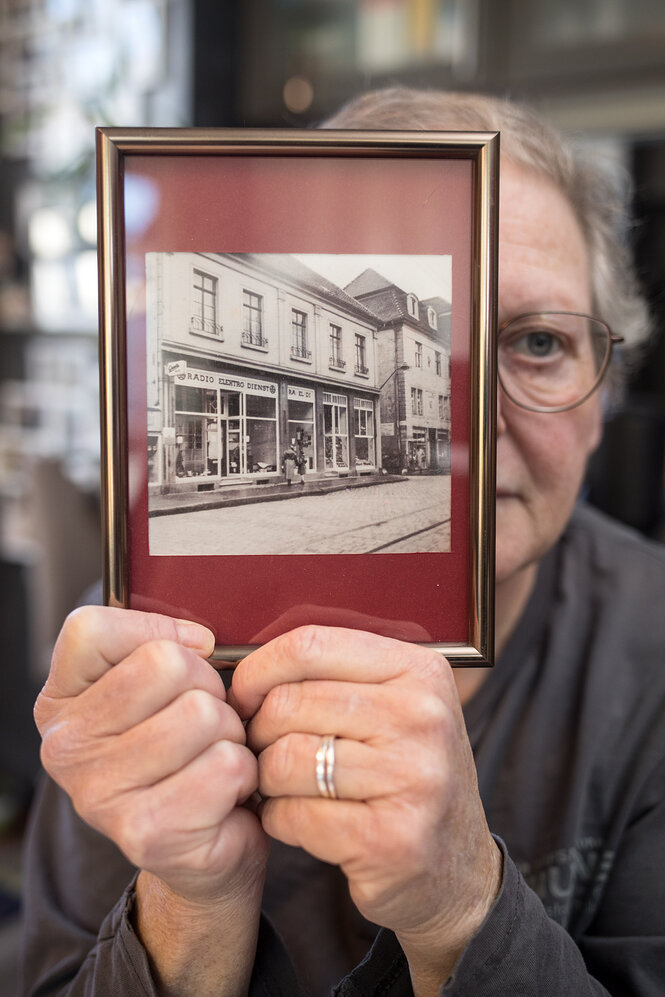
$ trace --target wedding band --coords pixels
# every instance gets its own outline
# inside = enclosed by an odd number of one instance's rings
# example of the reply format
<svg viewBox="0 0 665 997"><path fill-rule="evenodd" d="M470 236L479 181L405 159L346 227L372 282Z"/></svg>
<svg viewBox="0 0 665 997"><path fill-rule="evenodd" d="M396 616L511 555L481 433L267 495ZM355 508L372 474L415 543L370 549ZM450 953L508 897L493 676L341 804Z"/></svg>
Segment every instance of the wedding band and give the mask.
<svg viewBox="0 0 665 997"><path fill-rule="evenodd" d="M316 780L319 793L323 798L333 799L337 798L334 782L335 752L335 735L326 735L322 739L316 753Z"/></svg>

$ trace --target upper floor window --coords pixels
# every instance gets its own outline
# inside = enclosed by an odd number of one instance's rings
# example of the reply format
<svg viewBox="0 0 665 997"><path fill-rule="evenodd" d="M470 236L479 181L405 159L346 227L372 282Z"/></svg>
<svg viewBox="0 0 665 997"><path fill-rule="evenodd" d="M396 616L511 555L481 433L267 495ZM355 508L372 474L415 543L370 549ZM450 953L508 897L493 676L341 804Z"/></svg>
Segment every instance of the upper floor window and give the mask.
<svg viewBox="0 0 665 997"><path fill-rule="evenodd" d="M305 312L294 309L292 311L292 334L291 355L300 359L310 360L312 354L308 347L307 324L307 316Z"/></svg>
<svg viewBox="0 0 665 997"><path fill-rule="evenodd" d="M195 269L193 273L193 293L191 323L191 331L219 336L222 328L217 324L217 278Z"/></svg>
<svg viewBox="0 0 665 997"><path fill-rule="evenodd" d="M423 365L423 345L419 342L415 342L415 366L420 369Z"/></svg>
<svg viewBox="0 0 665 997"><path fill-rule="evenodd" d="M423 415L423 394L422 389L418 389L411 387L411 410L413 415Z"/></svg>
<svg viewBox="0 0 665 997"><path fill-rule="evenodd" d="M437 329L437 313L433 307L429 306L427 309L427 316L428 322L431 328L435 330Z"/></svg>
<svg viewBox="0 0 665 997"><path fill-rule="evenodd" d="M355 338L355 372L361 374L368 374L369 370L367 365L366 350L366 337L360 334L356 333Z"/></svg>
<svg viewBox="0 0 665 997"><path fill-rule="evenodd" d="M330 353L329 362L331 367L343 368L346 366L342 352L342 328L334 324L330 324Z"/></svg>
<svg viewBox="0 0 665 997"><path fill-rule="evenodd" d="M442 376L442 358L440 352L435 352L435 369L438 376Z"/></svg>
<svg viewBox="0 0 665 997"><path fill-rule="evenodd" d="M418 317L418 300L415 295L411 294L407 294L407 311L410 316L417 319Z"/></svg>
<svg viewBox="0 0 665 997"><path fill-rule="evenodd" d="M263 335L263 299L261 295L245 290L243 290L243 319L242 342L251 345L265 347L269 344Z"/></svg>

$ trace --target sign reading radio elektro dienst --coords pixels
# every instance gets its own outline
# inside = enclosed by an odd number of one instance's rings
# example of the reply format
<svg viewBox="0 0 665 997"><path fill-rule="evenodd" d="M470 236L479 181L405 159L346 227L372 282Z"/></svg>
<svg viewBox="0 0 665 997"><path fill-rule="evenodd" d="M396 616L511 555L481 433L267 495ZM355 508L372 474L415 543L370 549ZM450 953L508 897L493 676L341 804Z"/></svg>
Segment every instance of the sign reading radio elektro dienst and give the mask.
<svg viewBox="0 0 665 997"><path fill-rule="evenodd" d="M251 394L269 395L273 396L277 394L278 386L275 382L264 381L259 379L243 377L239 375L225 373L188 367L185 360L168 362L164 367L167 375L174 378L178 383L189 386L213 389L217 388L227 391L238 391ZM315 397L314 390L298 386L288 385L287 392L289 400L295 400L313 402Z"/></svg>
<svg viewBox="0 0 665 997"><path fill-rule="evenodd" d="M176 382L187 386L214 389L218 388L227 391L237 391L265 395L275 395L277 391L277 384L256 379L243 377L238 375L187 367L185 361L175 361L166 365L166 374L175 377Z"/></svg>

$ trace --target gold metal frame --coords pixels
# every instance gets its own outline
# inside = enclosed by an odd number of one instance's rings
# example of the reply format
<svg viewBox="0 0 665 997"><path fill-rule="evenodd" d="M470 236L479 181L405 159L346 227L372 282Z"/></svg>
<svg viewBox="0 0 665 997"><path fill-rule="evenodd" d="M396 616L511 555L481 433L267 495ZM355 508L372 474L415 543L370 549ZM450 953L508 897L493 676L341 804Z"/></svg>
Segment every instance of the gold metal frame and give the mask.
<svg viewBox="0 0 665 997"><path fill-rule="evenodd" d="M332 130L97 128L97 162L101 420L102 442L101 461L104 551L104 597L107 605L129 606L128 551L128 484L123 457L127 445L126 368L123 350L126 317L123 170L127 156L248 156L422 157L469 160L473 163L473 227L470 454L470 539L468 643L428 643L455 665L484 665L493 662L494 643L495 455L496 427L496 322L498 209L499 135L485 132L370 132ZM213 657L221 661L235 661L253 650L250 646L218 647Z"/></svg>

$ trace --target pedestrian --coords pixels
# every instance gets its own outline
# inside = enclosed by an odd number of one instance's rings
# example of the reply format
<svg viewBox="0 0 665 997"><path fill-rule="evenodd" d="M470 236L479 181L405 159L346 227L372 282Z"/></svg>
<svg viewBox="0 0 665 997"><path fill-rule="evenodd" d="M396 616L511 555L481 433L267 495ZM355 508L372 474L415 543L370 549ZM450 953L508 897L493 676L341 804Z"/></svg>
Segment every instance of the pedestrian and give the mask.
<svg viewBox="0 0 665 997"><path fill-rule="evenodd" d="M282 472L285 476L287 485L291 486L293 480L298 470L298 454L296 448L295 442L291 441L283 455L281 464Z"/></svg>

